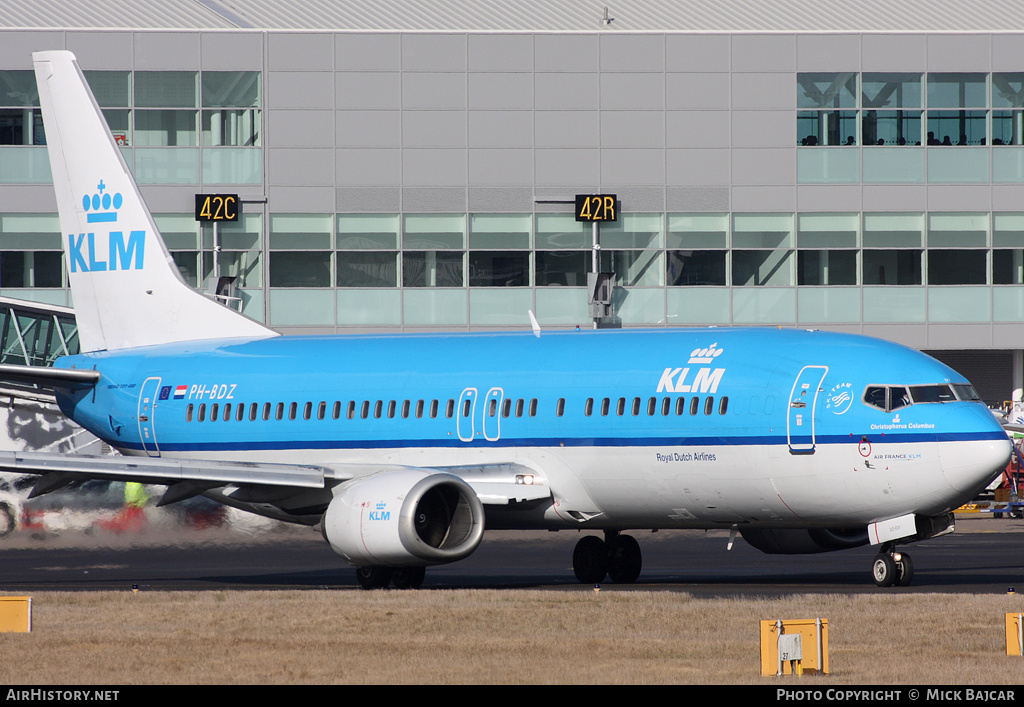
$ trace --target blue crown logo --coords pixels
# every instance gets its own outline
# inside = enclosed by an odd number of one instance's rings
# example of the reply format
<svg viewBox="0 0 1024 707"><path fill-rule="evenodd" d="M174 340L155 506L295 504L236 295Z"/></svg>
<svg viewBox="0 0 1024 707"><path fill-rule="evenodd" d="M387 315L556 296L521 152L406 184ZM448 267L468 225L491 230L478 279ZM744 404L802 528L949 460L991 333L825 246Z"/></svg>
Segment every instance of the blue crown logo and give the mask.
<svg viewBox="0 0 1024 707"><path fill-rule="evenodd" d="M113 194L103 193L107 187L101 180L97 187L99 193L83 196L83 207L87 214L87 223L106 222L117 222L117 211L121 206L123 201L121 193ZM115 211L110 211L111 205Z"/></svg>

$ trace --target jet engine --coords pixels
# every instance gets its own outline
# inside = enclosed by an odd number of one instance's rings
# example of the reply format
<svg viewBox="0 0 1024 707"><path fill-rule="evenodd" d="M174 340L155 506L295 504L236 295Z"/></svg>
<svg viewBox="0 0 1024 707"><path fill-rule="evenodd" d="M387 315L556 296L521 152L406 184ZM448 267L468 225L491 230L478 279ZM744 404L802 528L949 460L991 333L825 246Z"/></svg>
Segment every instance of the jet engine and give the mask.
<svg viewBox="0 0 1024 707"><path fill-rule="evenodd" d="M848 549L868 544L869 540L866 526L860 528L846 529L748 529L740 531L743 538L752 546L767 554L806 554Z"/></svg>
<svg viewBox="0 0 1024 707"><path fill-rule="evenodd" d="M322 532L332 549L353 565L420 566L446 563L463 559L474 551L481 541L484 528L483 506L473 489L463 480L452 474L419 469L402 469L382 472L347 482L340 487L323 515Z"/></svg>

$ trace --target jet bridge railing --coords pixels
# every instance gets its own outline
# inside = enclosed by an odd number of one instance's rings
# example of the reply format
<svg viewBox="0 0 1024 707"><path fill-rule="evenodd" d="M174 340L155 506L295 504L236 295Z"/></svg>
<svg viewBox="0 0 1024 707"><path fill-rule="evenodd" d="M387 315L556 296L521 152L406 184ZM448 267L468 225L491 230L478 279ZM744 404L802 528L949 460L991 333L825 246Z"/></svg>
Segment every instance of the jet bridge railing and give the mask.
<svg viewBox="0 0 1024 707"><path fill-rule="evenodd" d="M0 363L33 366L52 366L56 359L62 356L80 353L76 320L72 309L55 305L50 305L0 297ZM6 382L3 387L52 394L51 390L34 384Z"/></svg>

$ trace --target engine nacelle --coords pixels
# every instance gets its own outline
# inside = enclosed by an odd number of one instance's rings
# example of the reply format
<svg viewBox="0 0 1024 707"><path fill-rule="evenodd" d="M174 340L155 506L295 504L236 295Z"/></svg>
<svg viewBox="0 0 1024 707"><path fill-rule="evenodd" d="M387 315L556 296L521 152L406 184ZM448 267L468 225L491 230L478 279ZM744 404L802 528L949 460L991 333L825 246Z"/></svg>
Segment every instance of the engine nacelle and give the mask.
<svg viewBox="0 0 1024 707"><path fill-rule="evenodd" d="M866 527L855 529L746 529L740 531L745 541L752 546L768 554L809 554L854 548L868 544L869 540Z"/></svg>
<svg viewBox="0 0 1024 707"><path fill-rule="evenodd" d="M354 565L419 566L447 563L465 558L475 550L481 541L484 528L483 506L473 489L463 480L449 473L412 469L382 472L346 482L331 501L323 517L322 532L333 550Z"/></svg>

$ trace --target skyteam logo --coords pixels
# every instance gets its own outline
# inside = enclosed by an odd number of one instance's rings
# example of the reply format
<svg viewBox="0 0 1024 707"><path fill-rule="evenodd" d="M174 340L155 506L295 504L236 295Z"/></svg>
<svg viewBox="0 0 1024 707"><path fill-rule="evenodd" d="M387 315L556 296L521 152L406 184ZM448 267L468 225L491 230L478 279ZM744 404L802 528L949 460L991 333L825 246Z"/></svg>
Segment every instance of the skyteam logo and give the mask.
<svg viewBox="0 0 1024 707"><path fill-rule="evenodd" d="M826 409L837 415L842 415L850 409L853 399L851 391L852 384L848 382L834 385L828 394L827 398Z"/></svg>
<svg viewBox="0 0 1024 707"><path fill-rule="evenodd" d="M697 370L691 382L687 382L690 374L690 367L666 368L662 373L656 392L695 393L715 393L726 369L720 368L701 367ZM717 348L717 342L704 349L698 348L691 352L688 364L709 364L723 354L725 350Z"/></svg>
<svg viewBox="0 0 1024 707"><path fill-rule="evenodd" d="M106 233L68 234L68 250L71 272L97 272L111 270L142 270L144 261L145 230L130 231L127 241L122 230ZM87 223L116 223L123 200L121 193L110 194L102 179L97 186L97 193L83 196L82 201Z"/></svg>

